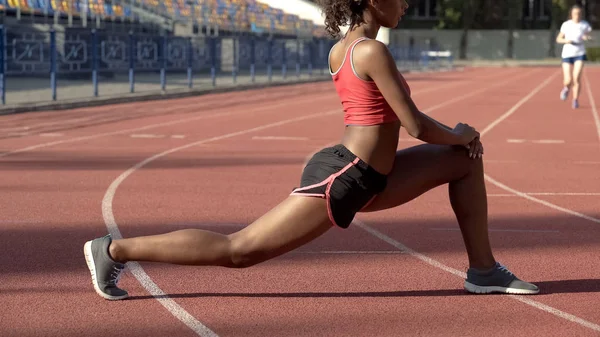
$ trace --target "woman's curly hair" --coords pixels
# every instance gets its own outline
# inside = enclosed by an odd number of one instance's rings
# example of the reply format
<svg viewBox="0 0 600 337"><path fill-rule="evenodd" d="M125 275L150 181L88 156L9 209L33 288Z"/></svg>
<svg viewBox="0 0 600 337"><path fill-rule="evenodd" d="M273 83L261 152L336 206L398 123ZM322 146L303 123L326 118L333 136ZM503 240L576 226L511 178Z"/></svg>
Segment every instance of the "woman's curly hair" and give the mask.
<svg viewBox="0 0 600 337"><path fill-rule="evenodd" d="M325 16L325 30L333 37L338 37L340 32L340 26L344 26L349 25L350 29L363 22L363 13L368 4L368 0L319 0L318 2L322 9Z"/></svg>

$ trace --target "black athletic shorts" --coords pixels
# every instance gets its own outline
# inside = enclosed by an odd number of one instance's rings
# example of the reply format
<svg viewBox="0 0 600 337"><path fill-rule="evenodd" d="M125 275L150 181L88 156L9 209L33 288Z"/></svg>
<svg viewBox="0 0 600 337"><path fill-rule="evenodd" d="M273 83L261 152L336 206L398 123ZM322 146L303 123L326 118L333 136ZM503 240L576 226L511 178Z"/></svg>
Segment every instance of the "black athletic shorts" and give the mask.
<svg viewBox="0 0 600 337"><path fill-rule="evenodd" d="M291 195L300 195L318 197L326 199L329 217L333 224L342 228L348 228L357 213L365 207L380 193L386 188L387 176L378 172L342 145L338 144L332 147L325 148L315 154L309 161L305 167L301 179L301 186L293 190Z"/></svg>

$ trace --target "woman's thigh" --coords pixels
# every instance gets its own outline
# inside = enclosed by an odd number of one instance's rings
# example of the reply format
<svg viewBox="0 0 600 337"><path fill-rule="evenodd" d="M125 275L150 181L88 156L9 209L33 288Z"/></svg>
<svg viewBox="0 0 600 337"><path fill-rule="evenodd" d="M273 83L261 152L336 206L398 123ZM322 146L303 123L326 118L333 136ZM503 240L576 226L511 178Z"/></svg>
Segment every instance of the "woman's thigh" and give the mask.
<svg viewBox="0 0 600 337"><path fill-rule="evenodd" d="M369 212L378 211L395 207L411 201L426 192L436 187L464 177L476 165L482 165L482 159L475 159L469 158L467 149L460 146L452 146L428 144L424 144L397 151L394 166L388 177L388 182L385 190L381 193L365 208L360 212Z"/></svg>

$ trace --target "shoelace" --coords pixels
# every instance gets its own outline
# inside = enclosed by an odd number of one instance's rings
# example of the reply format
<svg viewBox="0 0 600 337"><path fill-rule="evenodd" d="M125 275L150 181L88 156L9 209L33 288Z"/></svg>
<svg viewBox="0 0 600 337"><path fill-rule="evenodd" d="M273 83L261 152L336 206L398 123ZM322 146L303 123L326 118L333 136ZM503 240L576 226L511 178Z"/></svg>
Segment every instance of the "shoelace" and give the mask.
<svg viewBox="0 0 600 337"><path fill-rule="evenodd" d="M108 283L115 286L117 285L119 281L121 276L121 272L124 268L124 266L117 265L113 265L113 268L110 275L111 278L108 281Z"/></svg>
<svg viewBox="0 0 600 337"><path fill-rule="evenodd" d="M503 272L508 274L509 275L513 276L513 273L504 266L500 264L498 269Z"/></svg>

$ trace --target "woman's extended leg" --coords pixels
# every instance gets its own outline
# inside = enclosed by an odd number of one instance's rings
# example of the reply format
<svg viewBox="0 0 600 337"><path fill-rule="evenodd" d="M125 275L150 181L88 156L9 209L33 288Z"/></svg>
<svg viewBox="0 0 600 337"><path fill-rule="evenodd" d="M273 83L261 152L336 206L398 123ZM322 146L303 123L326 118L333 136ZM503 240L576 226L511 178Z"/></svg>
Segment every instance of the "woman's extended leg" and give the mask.
<svg viewBox="0 0 600 337"><path fill-rule="evenodd" d="M488 234L487 199L484 178L483 160L469 158L464 147L425 144L405 149L397 152L394 168L390 174L387 188L362 212L369 212L392 208L412 200L431 189L444 184L448 184L450 202L460 227L467 252L470 266L466 286L470 292L506 292L530 294L539 292L536 286L519 280L507 270L495 261L490 244Z"/></svg>
<svg viewBox="0 0 600 337"><path fill-rule="evenodd" d="M291 196L245 228L235 233L228 235L197 229L182 230L164 234L116 240L111 242L110 237L100 238L86 243L84 250L96 292L104 298L113 300L127 298L127 292L116 287L119 274L127 261L150 261L184 265L219 266L234 268L242 268L252 266L288 252L313 240L327 231L333 225L329 219L325 199L297 196Z"/></svg>
<svg viewBox="0 0 600 337"><path fill-rule="evenodd" d="M585 61L579 60L574 63L573 70L573 108L578 108L579 106L579 102L578 100L580 95L581 85L581 75L583 70L584 62Z"/></svg>
<svg viewBox="0 0 600 337"><path fill-rule="evenodd" d="M563 85L564 85L560 95L561 100L566 100L568 97L568 95L572 85L572 66L571 64L567 62L563 62L562 64L563 76Z"/></svg>

